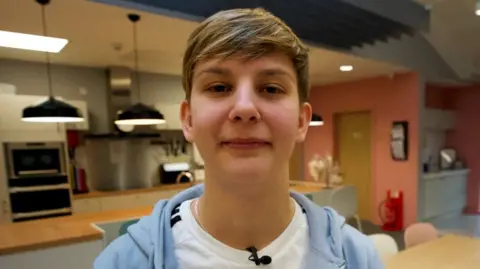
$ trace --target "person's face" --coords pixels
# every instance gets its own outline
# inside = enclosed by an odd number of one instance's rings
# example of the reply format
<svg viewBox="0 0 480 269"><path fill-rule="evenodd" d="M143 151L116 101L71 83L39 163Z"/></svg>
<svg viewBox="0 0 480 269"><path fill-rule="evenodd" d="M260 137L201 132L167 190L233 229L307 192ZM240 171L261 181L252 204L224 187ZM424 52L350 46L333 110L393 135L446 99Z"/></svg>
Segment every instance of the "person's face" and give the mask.
<svg viewBox="0 0 480 269"><path fill-rule="evenodd" d="M182 102L181 113L184 134L188 141L195 143L205 163L207 169L215 169L222 174L228 176L256 176L280 170L284 171L296 142L300 142L304 140L311 117L311 106L307 103L299 104L296 72L291 61L285 54L273 53L257 59L246 61L240 58L214 59L198 62L193 74L191 100Z"/></svg>

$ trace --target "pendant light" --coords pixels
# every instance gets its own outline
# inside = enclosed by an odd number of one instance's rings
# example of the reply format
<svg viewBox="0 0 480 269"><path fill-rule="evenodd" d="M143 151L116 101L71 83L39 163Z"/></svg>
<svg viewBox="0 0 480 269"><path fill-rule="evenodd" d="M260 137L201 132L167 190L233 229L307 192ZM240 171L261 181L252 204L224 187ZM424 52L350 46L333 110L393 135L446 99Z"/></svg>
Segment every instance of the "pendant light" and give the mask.
<svg viewBox="0 0 480 269"><path fill-rule="evenodd" d="M310 122L309 126L320 126L324 125L324 121L322 117L321 116L316 114L312 114L311 122Z"/></svg>
<svg viewBox="0 0 480 269"><path fill-rule="evenodd" d="M128 19L132 22L133 26L134 53L135 61L136 87L137 85L138 101L139 102L119 113L115 122L115 124L120 125L155 125L162 124L166 122L163 115L157 110L151 107L141 103L141 87L138 63L137 37L136 28L136 23L140 20L140 16L136 14L128 14Z"/></svg>
<svg viewBox="0 0 480 269"><path fill-rule="evenodd" d="M84 121L83 117L78 109L65 102L55 99L52 91L51 70L50 57L49 52L45 52L46 58L46 69L48 81L49 95L47 100L35 105L27 107L23 110L22 117L22 121L31 122L80 122ZM47 37L47 30L45 8L50 2L50 0L36 0L37 3L41 5L43 30L43 35Z"/></svg>

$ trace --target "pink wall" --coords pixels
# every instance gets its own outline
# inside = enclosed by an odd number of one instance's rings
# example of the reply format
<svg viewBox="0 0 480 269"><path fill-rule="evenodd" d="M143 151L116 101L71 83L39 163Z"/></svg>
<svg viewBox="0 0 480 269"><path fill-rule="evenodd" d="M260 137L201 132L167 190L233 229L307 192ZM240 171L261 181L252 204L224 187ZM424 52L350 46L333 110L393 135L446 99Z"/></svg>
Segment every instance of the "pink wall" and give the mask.
<svg viewBox="0 0 480 269"><path fill-rule="evenodd" d="M463 159L470 171L467 189L467 212L472 213L480 213L480 85L467 88L455 89L457 97L455 101L456 114L455 119L455 130L447 133L447 146L457 150L459 157Z"/></svg>
<svg viewBox="0 0 480 269"><path fill-rule="evenodd" d="M425 95L425 106L428 108L444 109L447 110L451 109L455 109L456 92L454 88L442 86L432 85L430 84L426 86Z"/></svg>
<svg viewBox="0 0 480 269"><path fill-rule="evenodd" d="M446 146L456 149L460 158L465 162L470 171L467 190L467 212L472 213L480 213L480 126L479 122L480 110L480 85L465 87L445 87L429 85L426 89L426 95L425 104L427 108L448 109L456 110L455 121L455 130L447 132Z"/></svg>
<svg viewBox="0 0 480 269"><path fill-rule="evenodd" d="M419 159L418 154L419 110L419 82L417 74L410 73L408 74L398 75L391 79L387 77L376 78L359 81L312 88L311 97L311 102L314 112L319 114L325 119L325 125L321 127L311 128L308 133L304 147L304 156L306 165L315 152L324 155L325 151L334 154L333 113L364 111L370 111L372 116L372 181L371 185L373 189L372 206L372 212L375 217L374 221L379 224L379 219L376 212L379 204L385 197L387 189L404 190L404 214L405 224L416 222L417 212L417 186ZM409 159L405 162L392 161L389 144L392 121L405 120L409 122ZM305 175L310 178L308 170L305 166Z"/></svg>

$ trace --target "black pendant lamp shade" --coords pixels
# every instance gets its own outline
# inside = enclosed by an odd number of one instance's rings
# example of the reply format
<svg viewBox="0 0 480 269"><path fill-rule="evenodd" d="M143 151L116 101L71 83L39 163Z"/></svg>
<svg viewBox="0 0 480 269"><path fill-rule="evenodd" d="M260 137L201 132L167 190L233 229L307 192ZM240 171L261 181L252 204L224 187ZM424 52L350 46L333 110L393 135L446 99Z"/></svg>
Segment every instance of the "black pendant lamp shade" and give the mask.
<svg viewBox="0 0 480 269"><path fill-rule="evenodd" d="M311 122L310 122L309 126L320 126L324 125L324 121L322 117L321 116L316 114L312 114Z"/></svg>
<svg viewBox="0 0 480 269"><path fill-rule="evenodd" d="M123 111L119 114L114 124L121 125L154 125L161 124L166 122L163 115L158 111L146 105L141 103L137 103Z"/></svg>
<svg viewBox="0 0 480 269"><path fill-rule="evenodd" d="M135 61L136 80L137 86L138 98L139 102L132 106L120 112L117 116L117 120L115 120L115 124L120 125L155 125L162 124L166 122L163 115L157 110L151 107L140 102L141 98L140 92L141 92L139 71L138 68L138 55L137 46L136 23L140 20L140 16L136 14L128 14L128 19L132 22L133 26L134 51Z"/></svg>
<svg viewBox="0 0 480 269"><path fill-rule="evenodd" d="M79 122L83 121L83 117L80 111L71 105L56 99L50 96L47 100L37 105L27 107L23 111L22 120L28 122Z"/></svg>
<svg viewBox="0 0 480 269"><path fill-rule="evenodd" d="M80 122L84 121L83 117L78 109L62 101L53 98L51 78L50 61L49 53L45 51L46 61L46 67L49 91L49 96L47 100L38 104L30 106L24 109L22 113L22 121L31 122L60 122L64 123L69 122ZM49 4L51 0L36 0L37 3L41 5L42 11L43 34L47 37L47 31L45 11L45 6Z"/></svg>

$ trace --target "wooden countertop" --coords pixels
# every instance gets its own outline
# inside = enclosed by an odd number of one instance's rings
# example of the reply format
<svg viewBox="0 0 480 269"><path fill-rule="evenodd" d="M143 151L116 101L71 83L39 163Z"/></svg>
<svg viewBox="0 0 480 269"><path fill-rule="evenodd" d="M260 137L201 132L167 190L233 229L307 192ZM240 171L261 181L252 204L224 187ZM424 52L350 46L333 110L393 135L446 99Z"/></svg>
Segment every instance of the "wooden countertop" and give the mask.
<svg viewBox="0 0 480 269"><path fill-rule="evenodd" d="M103 197L123 195L126 195L153 192L160 191L183 190L193 185L190 183L179 183L181 184L162 185L156 186L149 188L134 189L117 191L92 191L87 193L81 194L74 194L73 197L74 200L81 199L94 198Z"/></svg>
<svg viewBox="0 0 480 269"><path fill-rule="evenodd" d="M470 171L469 169L457 169L455 170L446 170L435 172L424 173L422 176L423 179L437 179L443 177L447 177L463 175L467 175Z"/></svg>
<svg viewBox="0 0 480 269"><path fill-rule="evenodd" d="M103 222L143 217L151 213L153 206L149 206L140 208L90 213L78 213L71 216L61 217L24 222L0 225L0 255L10 254L20 252L62 245L102 239L103 235L102 231L96 228L93 224ZM292 182L292 189L301 193L310 193L322 191L322 185L318 183L304 183L300 182ZM183 186L176 186L176 188L187 188L191 184L182 184ZM126 192L119 192L113 195L123 194ZM173 190L168 188L165 190Z"/></svg>
<svg viewBox="0 0 480 269"><path fill-rule="evenodd" d="M156 186L149 188L134 189L118 191L92 191L88 193L82 194L74 194L73 197L74 200L83 199L105 197L123 195L127 195L152 192L161 191L181 190L185 189L193 185L190 183L180 183L182 184L162 185ZM324 187L325 185L321 183L310 181L294 181L290 181L291 187L295 188L296 191L303 192L307 192L311 190L317 191L312 187ZM199 184L204 182L198 182Z"/></svg>
<svg viewBox="0 0 480 269"><path fill-rule="evenodd" d="M410 248L399 253L394 256L386 262L386 269L448 269L452 268L465 269L478 269L480 264L480 239L462 236L448 235L439 239L417 246Z"/></svg>

